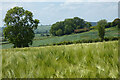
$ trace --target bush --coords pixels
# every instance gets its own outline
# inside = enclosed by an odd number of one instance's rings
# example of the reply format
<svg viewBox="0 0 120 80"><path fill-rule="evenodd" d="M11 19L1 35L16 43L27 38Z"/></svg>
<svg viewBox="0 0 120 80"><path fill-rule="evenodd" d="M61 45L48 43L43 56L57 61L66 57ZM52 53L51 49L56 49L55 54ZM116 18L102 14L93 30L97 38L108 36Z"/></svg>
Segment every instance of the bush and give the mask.
<svg viewBox="0 0 120 80"><path fill-rule="evenodd" d="M118 37L114 37L113 36L112 41L117 40L118 40Z"/></svg>
<svg viewBox="0 0 120 80"><path fill-rule="evenodd" d="M87 39L89 40L85 39L76 41L66 41L58 43L51 44L54 45L67 45L72 44L85 43L90 43L97 42L101 42L101 39L99 38L95 38L97 39ZM116 37L106 37L105 36L104 41L111 41L118 40L120 38Z"/></svg>
<svg viewBox="0 0 120 80"><path fill-rule="evenodd" d="M63 41L65 42L56 43L56 45L64 45L73 44L73 42L69 41Z"/></svg>
<svg viewBox="0 0 120 80"><path fill-rule="evenodd" d="M92 42L100 42L101 41L98 37L97 39L93 39Z"/></svg>
<svg viewBox="0 0 120 80"><path fill-rule="evenodd" d="M109 41L111 39L107 37L104 38L105 41Z"/></svg>

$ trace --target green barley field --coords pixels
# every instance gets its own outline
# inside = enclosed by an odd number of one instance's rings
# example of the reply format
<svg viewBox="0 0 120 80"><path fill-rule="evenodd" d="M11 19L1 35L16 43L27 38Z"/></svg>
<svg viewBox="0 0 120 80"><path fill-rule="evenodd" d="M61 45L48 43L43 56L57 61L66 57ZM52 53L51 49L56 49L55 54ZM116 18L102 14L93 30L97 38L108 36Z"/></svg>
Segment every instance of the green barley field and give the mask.
<svg viewBox="0 0 120 80"><path fill-rule="evenodd" d="M107 42L89 43L77 44L67 45L55 46L37 47L21 48L17 48L3 49L2 52L2 78L117 78L118 76L118 41L111 41Z"/></svg>

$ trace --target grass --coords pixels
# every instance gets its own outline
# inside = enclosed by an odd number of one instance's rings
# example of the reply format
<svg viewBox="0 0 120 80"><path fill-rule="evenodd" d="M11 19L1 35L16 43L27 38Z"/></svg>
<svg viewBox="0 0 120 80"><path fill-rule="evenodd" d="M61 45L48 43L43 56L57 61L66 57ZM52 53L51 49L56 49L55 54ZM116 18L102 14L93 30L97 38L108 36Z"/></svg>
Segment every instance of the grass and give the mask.
<svg viewBox="0 0 120 80"><path fill-rule="evenodd" d="M40 39L36 40L34 40L33 43L32 47L33 45L33 47L37 47L41 45L45 45L49 44L58 43L66 41L75 41L85 39L92 39L99 38L98 33L98 31L96 30L90 30L92 31L77 34L66 35L58 37L50 37L42 39L38 40ZM118 29L113 27L111 28L107 28L106 31L105 37L113 37L118 36Z"/></svg>
<svg viewBox="0 0 120 80"><path fill-rule="evenodd" d="M38 26L36 30L35 31L35 32L42 33L43 33L50 30L51 26L52 25L42 25Z"/></svg>
<svg viewBox="0 0 120 80"><path fill-rule="evenodd" d="M60 46L56 46L38 47L21 48L17 48L3 49L2 52L2 77L5 78L117 78L118 76L118 41L111 41L109 42L104 42L92 43L86 44L88 43L80 44L64 45Z"/></svg>
<svg viewBox="0 0 120 80"><path fill-rule="evenodd" d="M85 39L92 39L99 38L98 33L98 31L96 30L90 30L92 31L77 34L66 35L58 37L42 37L38 34L37 33L35 39L37 40L34 40L32 45L30 46L33 47L38 47L42 45L53 44L54 43L58 43L66 41L75 41ZM106 32L105 37L113 37L116 36L114 37L118 36L118 29L114 27L110 28L106 28ZM10 44L5 44L1 46L3 47L1 48L5 49L9 48L14 45Z"/></svg>

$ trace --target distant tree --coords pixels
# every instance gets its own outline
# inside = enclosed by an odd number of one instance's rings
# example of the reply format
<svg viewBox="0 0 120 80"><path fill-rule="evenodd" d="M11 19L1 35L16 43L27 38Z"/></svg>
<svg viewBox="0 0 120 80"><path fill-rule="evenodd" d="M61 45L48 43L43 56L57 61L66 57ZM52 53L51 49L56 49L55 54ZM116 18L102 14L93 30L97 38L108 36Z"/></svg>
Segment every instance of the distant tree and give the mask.
<svg viewBox="0 0 120 80"><path fill-rule="evenodd" d="M105 28L109 28L113 26L110 25L113 23L109 22L105 25Z"/></svg>
<svg viewBox="0 0 120 80"><path fill-rule="evenodd" d="M66 19L63 21L57 22L51 26L50 33L51 34L54 36L58 36L59 35L55 33L59 33L55 31L59 31L57 30L61 29L63 33L62 34L62 35L69 34L73 33L75 29L82 29L87 27L88 29L91 25L91 23L84 21L85 20L78 17L73 17L75 18Z"/></svg>
<svg viewBox="0 0 120 80"><path fill-rule="evenodd" d="M84 27L89 28L92 26L90 22L86 22L86 26Z"/></svg>
<svg viewBox="0 0 120 80"><path fill-rule="evenodd" d="M57 22L51 26L50 33L54 36L58 36L56 33L56 31L60 30L58 29L64 30L64 22L60 21L62 22ZM64 34L63 32L62 34Z"/></svg>
<svg viewBox="0 0 120 80"><path fill-rule="evenodd" d="M73 19L74 25L76 28L74 29L80 29L85 27L86 26L86 22L84 21L85 20L78 17L74 17Z"/></svg>
<svg viewBox="0 0 120 80"><path fill-rule="evenodd" d="M103 19L104 20L101 20L97 22L98 34L101 39L102 42L104 40L105 30L105 25L107 24L107 20Z"/></svg>
<svg viewBox="0 0 120 80"><path fill-rule="evenodd" d="M119 29L120 27L120 19L118 18L117 18L112 22L112 26L118 26Z"/></svg>
<svg viewBox="0 0 120 80"><path fill-rule="evenodd" d="M48 33L48 31L47 29L45 33Z"/></svg>
<svg viewBox="0 0 120 80"><path fill-rule="evenodd" d="M59 31L56 31L56 35L61 36L63 33L61 29L57 30Z"/></svg>
<svg viewBox="0 0 120 80"><path fill-rule="evenodd" d="M54 36L56 36L56 32L59 28L57 25L60 23L58 22L57 22L51 26L50 33Z"/></svg>
<svg viewBox="0 0 120 80"><path fill-rule="evenodd" d="M40 20L35 19L34 21L33 19L33 15L30 11L22 9L24 8L22 7L15 7L7 11L6 15L4 19L5 25L6 26L4 30L3 31L4 36L7 40L8 39L9 42L14 44L14 47L28 47L30 43L31 45L32 43L32 41L34 37L34 32L33 30L37 28L39 21Z"/></svg>
<svg viewBox="0 0 120 80"><path fill-rule="evenodd" d="M64 34L70 34L74 32L74 30L72 26L70 25L65 25Z"/></svg>

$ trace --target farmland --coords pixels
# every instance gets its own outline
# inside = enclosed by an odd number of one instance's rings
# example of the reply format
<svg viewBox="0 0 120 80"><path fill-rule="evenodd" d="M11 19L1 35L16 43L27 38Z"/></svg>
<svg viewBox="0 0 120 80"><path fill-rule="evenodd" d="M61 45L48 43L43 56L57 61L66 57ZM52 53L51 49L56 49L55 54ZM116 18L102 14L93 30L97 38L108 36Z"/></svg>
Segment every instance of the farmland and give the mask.
<svg viewBox="0 0 120 80"><path fill-rule="evenodd" d="M2 49L2 77L5 78L117 78L118 76L118 41L110 41L108 42L89 43L76 44L68 45L56 46L38 47L21 48L17 48L11 49L13 48L7 49Z"/></svg>
<svg viewBox="0 0 120 80"><path fill-rule="evenodd" d="M65 41L75 41L85 39L94 39L99 38L98 33L98 31L96 30L90 30L92 31L77 34L66 35L58 37L57 35L57 37L51 36L53 37L41 36L40 34L36 34L35 36L35 40L33 40L33 43L31 47L36 47L40 46L45 45L56 43L62 42ZM115 27L111 27L113 28L106 28L106 32L105 37L117 37L118 35L118 29ZM3 49L10 48L14 45L11 44L6 44L2 45L2 47Z"/></svg>

